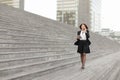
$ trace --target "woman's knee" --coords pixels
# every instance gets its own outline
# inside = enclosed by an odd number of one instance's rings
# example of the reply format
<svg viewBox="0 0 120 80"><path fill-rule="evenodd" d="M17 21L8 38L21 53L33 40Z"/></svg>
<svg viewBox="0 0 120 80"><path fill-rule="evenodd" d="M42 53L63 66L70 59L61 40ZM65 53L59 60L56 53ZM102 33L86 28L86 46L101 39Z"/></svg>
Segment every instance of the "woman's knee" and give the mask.
<svg viewBox="0 0 120 80"><path fill-rule="evenodd" d="M81 53L81 56L86 56L86 53Z"/></svg>

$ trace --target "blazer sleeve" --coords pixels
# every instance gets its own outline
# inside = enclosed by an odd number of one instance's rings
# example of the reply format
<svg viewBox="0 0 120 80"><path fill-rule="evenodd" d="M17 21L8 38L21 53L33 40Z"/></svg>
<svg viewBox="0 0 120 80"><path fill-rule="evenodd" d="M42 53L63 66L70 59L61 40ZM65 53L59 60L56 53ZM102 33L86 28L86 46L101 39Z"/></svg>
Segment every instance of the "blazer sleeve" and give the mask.
<svg viewBox="0 0 120 80"><path fill-rule="evenodd" d="M79 32L78 30L77 35L80 35L80 31Z"/></svg>
<svg viewBox="0 0 120 80"><path fill-rule="evenodd" d="M86 36L88 38L90 38L89 31L87 29Z"/></svg>

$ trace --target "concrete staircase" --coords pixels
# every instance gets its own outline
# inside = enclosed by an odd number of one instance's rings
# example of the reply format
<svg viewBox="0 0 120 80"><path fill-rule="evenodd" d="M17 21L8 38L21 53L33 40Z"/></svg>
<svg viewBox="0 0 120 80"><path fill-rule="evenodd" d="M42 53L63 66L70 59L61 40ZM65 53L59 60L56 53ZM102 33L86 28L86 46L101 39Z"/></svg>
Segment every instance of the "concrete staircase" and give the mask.
<svg viewBox="0 0 120 80"><path fill-rule="evenodd" d="M56 73L56 77L48 79L45 76L43 79L39 79L43 76L46 75L46 76L54 74L55 76L55 72L64 70L65 71L74 67L78 66L80 63L79 54L77 54L77 46L73 46L74 41L76 41L76 36L78 29L79 28L75 28L72 26L60 23L56 21L52 20L27 12L11 7L1 4L0 5L0 80L37 80L35 79L42 80L46 79L49 80L58 80L59 76ZM114 41L108 39L97 34L90 32L91 38L92 39L90 39L92 43L90 47L91 49L91 53L88 58L89 61L102 57L105 55L110 55L119 51L120 44ZM65 80L69 77L66 77L63 75L65 79ZM66 72L62 73L65 74L65 73Z"/></svg>

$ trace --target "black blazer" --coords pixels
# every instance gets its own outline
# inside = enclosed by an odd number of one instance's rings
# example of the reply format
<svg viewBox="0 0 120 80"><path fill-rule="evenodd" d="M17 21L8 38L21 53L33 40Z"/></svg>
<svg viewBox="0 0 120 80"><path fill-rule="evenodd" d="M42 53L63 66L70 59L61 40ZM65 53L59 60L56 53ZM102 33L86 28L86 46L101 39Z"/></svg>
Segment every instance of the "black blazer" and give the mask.
<svg viewBox="0 0 120 80"><path fill-rule="evenodd" d="M91 43L89 39L90 37L88 29L86 34L85 32L87 40L89 46ZM73 44L78 45L79 45L79 39ZM77 32L77 35L80 35L81 31L81 30Z"/></svg>
<svg viewBox="0 0 120 80"><path fill-rule="evenodd" d="M88 29L86 34L85 32L86 36L87 39L90 38L89 32ZM80 35L81 31L81 30L77 32L77 35Z"/></svg>

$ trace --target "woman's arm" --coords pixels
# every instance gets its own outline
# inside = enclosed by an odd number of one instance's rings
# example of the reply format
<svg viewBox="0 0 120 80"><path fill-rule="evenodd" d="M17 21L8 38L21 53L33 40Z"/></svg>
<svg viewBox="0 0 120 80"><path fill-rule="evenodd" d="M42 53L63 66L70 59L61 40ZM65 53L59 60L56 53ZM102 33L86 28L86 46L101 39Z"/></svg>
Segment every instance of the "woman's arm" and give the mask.
<svg viewBox="0 0 120 80"><path fill-rule="evenodd" d="M89 31L87 29L86 33L86 37L89 38L90 38Z"/></svg>
<svg viewBox="0 0 120 80"><path fill-rule="evenodd" d="M80 40L80 31L78 31L77 34L77 40Z"/></svg>

